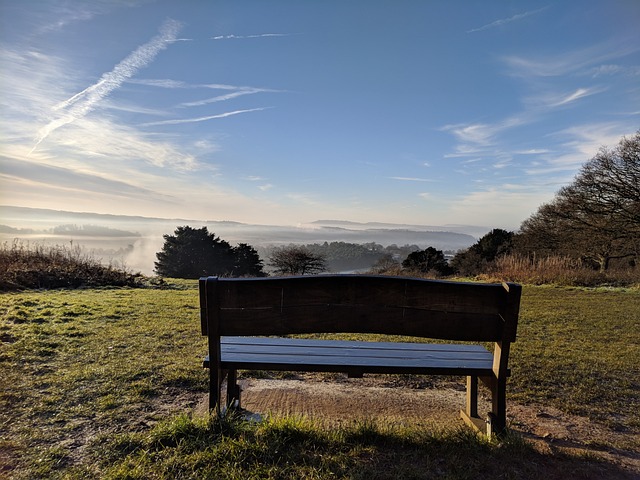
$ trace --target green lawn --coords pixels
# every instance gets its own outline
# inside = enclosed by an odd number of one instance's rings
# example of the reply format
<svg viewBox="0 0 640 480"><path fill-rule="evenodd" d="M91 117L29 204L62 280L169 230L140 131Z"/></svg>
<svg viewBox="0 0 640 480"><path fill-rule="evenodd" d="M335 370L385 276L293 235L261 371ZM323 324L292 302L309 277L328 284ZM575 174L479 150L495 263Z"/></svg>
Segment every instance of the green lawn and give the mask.
<svg viewBox="0 0 640 480"><path fill-rule="evenodd" d="M577 472L585 478L625 478L623 472L594 458L541 453L516 436L501 442L481 439L453 425L449 431L393 430L366 424L332 431L304 420L274 419L256 425L232 418L218 420L191 418L188 413L207 390L207 376L200 366L207 342L200 336L197 282L177 281L165 289L109 289L63 290L0 294L0 477L22 478L308 478L467 478L504 473L505 478L536 478L541 467L552 478L565 478ZM518 339L511 352L512 377L508 388L509 402L549 404L564 411L590 417L594 422L629 435L626 444L617 446L638 453L640 379L640 290L524 287Z"/></svg>

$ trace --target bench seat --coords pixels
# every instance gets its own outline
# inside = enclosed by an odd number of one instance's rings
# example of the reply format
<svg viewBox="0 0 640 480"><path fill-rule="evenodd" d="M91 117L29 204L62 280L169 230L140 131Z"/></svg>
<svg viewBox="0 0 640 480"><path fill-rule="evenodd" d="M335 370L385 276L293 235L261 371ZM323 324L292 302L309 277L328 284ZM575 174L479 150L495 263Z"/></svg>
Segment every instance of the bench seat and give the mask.
<svg viewBox="0 0 640 480"><path fill-rule="evenodd" d="M479 345L378 342L286 338L229 336L221 338L221 358L220 367L224 369L335 372L343 372L355 377L360 376L365 373L390 373L488 376L492 374L493 356L488 350ZM203 364L204 368L209 368L209 359L207 355Z"/></svg>

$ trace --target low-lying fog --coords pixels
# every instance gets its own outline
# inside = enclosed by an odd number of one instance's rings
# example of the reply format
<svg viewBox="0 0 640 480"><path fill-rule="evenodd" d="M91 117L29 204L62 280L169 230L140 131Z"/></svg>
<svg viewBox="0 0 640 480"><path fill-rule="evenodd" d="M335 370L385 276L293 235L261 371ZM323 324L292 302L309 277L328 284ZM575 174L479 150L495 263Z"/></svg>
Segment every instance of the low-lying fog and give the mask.
<svg viewBox="0 0 640 480"><path fill-rule="evenodd" d="M161 250L164 241L163 234L172 234L176 227L187 225L196 228L207 226L208 230L231 244L248 243L263 253L269 246L319 243L340 241L361 244L374 242L383 246L394 245L415 245L422 248L431 246L441 250L457 250L469 247L481 236L488 232L490 228L466 226L424 226L350 222L323 220L295 226L252 225L233 222L171 219L65 212L41 209L0 206L0 241L9 244L15 241L32 244L55 245L72 248L81 248L83 252L106 263L111 263L148 275L152 274L157 252Z"/></svg>

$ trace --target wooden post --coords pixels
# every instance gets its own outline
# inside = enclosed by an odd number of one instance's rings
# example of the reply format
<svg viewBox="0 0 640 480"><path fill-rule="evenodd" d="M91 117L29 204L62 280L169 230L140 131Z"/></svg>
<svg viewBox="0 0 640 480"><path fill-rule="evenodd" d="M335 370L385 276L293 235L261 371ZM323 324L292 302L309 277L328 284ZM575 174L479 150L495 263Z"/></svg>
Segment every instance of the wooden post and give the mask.
<svg viewBox="0 0 640 480"><path fill-rule="evenodd" d="M506 427L506 384L508 373L507 363L510 347L510 341L495 342L494 355L494 363L493 365L494 377L491 382L492 404L492 418L491 429L492 433L499 434L503 433Z"/></svg>
<svg viewBox="0 0 640 480"><path fill-rule="evenodd" d="M467 376L466 406L465 410L460 410L460 416L466 423L477 431L485 433L486 428L485 421L479 418L477 410L478 410L478 376Z"/></svg>
<svg viewBox="0 0 640 480"><path fill-rule="evenodd" d="M497 379L493 382L492 391L492 411L491 434L502 434L506 428L506 378Z"/></svg>
<svg viewBox="0 0 640 480"><path fill-rule="evenodd" d="M234 370L228 370L227 377L227 408L240 408L240 394L241 392L240 387L237 383L237 370L233 369ZM237 402L234 406L234 401Z"/></svg>
<svg viewBox="0 0 640 480"><path fill-rule="evenodd" d="M209 406L210 412L214 410L220 415L222 374L221 367L220 337L219 330L218 278L216 277L208 277L204 282L205 291L206 315L206 331L208 336L209 356L210 383Z"/></svg>
<svg viewBox="0 0 640 480"><path fill-rule="evenodd" d="M477 376L467 376L466 408L466 412L469 417L478 417L478 380Z"/></svg>

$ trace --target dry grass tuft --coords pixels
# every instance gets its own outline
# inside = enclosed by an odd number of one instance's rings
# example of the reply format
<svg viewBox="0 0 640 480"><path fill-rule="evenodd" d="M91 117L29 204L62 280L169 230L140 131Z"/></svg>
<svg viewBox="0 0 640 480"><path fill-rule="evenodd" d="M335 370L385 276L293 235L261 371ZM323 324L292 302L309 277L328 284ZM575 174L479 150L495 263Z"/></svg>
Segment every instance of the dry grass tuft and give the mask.
<svg viewBox="0 0 640 480"><path fill-rule="evenodd" d="M539 257L530 258L522 255L507 255L497 259L493 268L485 274L480 276L483 280L493 280L510 281L528 284L539 285L552 284L556 285L589 287L604 286L623 286L640 285L640 268L618 268L600 272L578 259L563 256Z"/></svg>
<svg viewBox="0 0 640 480"><path fill-rule="evenodd" d="M104 265L94 258L84 252L80 246L48 246L15 241L10 244L6 242L0 246L0 291L8 291L30 289L75 288L84 287L113 286L142 286L145 278L140 274L133 274L113 265Z"/></svg>

